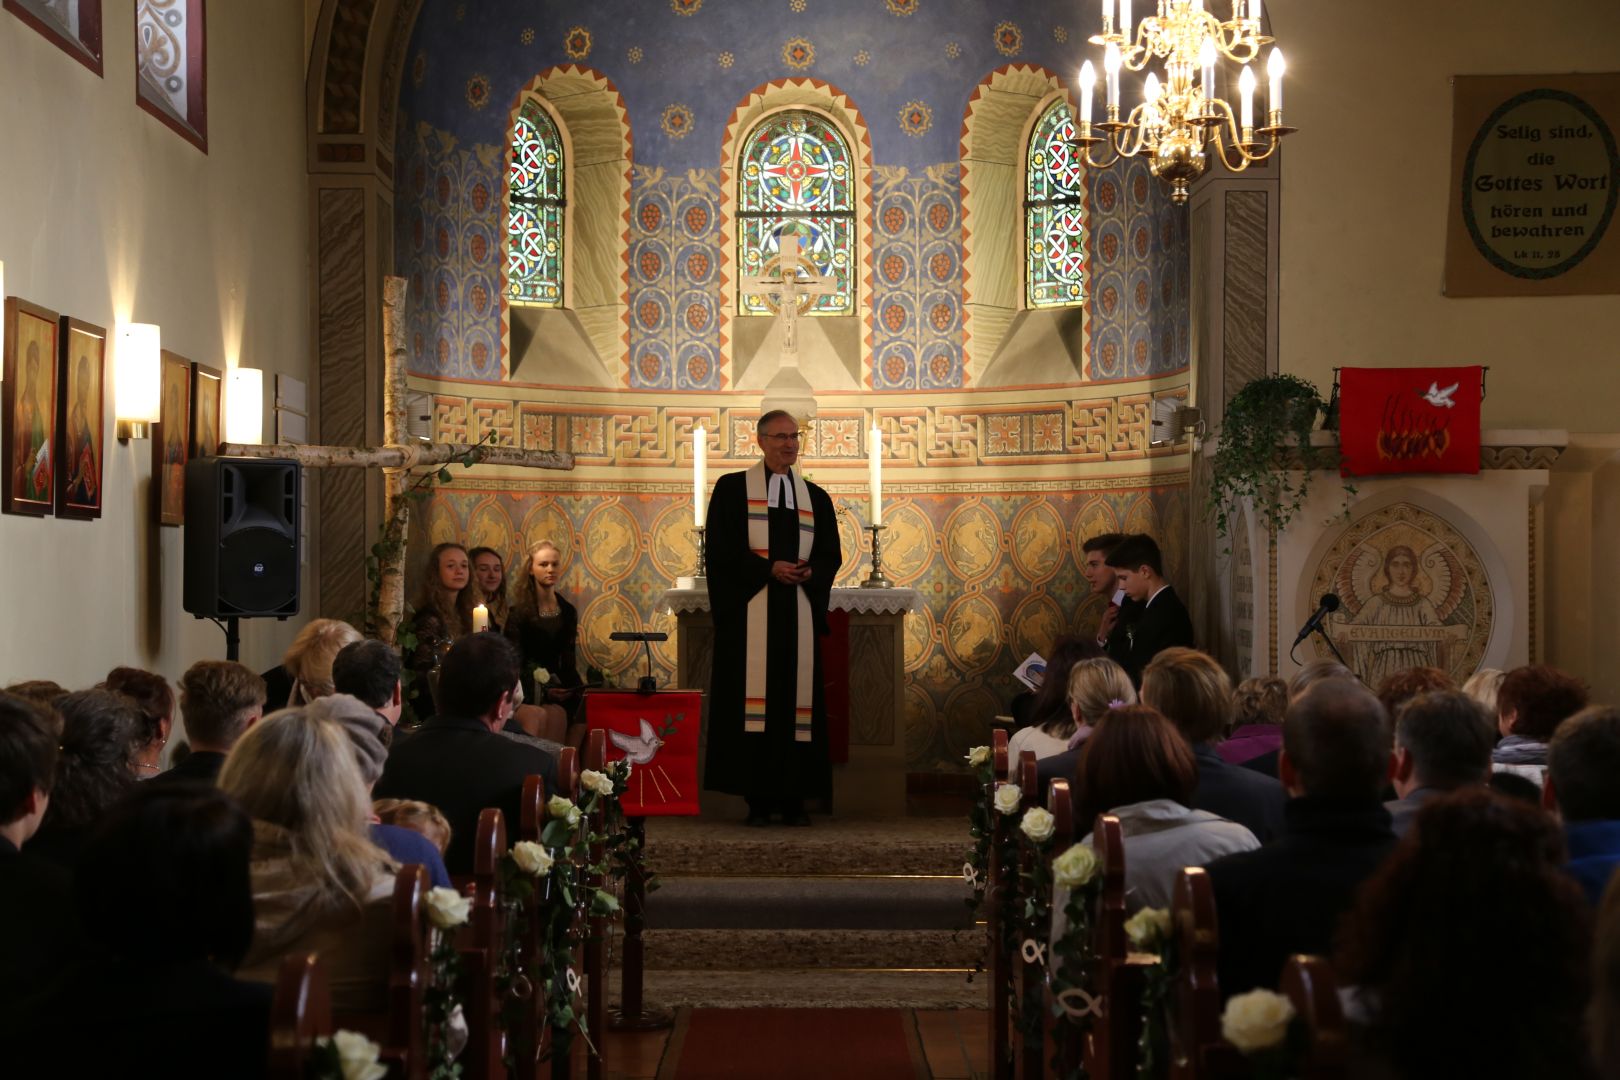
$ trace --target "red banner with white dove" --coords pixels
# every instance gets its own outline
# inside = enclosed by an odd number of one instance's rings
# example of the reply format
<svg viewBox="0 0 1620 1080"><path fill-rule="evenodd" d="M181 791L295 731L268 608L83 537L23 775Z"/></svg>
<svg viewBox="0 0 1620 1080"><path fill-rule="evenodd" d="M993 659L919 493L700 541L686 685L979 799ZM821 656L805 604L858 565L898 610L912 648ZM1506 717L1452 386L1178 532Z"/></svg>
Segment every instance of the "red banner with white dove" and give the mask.
<svg viewBox="0 0 1620 1080"><path fill-rule="evenodd" d="M585 693L586 720L590 729L602 728L608 732L607 762L629 758L632 770L620 804L626 816L694 816L700 813L697 766L702 697L699 691L664 691L648 695L630 692L592 691Z"/></svg>
<svg viewBox="0 0 1620 1080"><path fill-rule="evenodd" d="M1480 470L1482 366L1394 368L1343 368L1340 372L1340 471L1343 476L1412 473L1476 473Z"/></svg>

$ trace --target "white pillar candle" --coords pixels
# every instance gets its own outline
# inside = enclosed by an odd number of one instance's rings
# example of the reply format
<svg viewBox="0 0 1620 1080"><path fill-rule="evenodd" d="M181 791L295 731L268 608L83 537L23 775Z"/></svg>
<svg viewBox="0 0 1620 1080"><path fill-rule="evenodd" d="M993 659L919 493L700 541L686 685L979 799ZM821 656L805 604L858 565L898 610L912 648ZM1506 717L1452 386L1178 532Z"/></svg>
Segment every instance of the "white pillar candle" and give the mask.
<svg viewBox="0 0 1620 1080"><path fill-rule="evenodd" d="M1095 70L1091 60L1086 60L1080 70L1079 80L1081 99L1081 115L1080 119L1086 123L1090 123L1092 118L1092 103L1095 80Z"/></svg>
<svg viewBox="0 0 1620 1080"><path fill-rule="evenodd" d="M473 608L472 615L472 629L473 633L483 632L489 630L489 615L487 605L480 603Z"/></svg>
<svg viewBox="0 0 1620 1080"><path fill-rule="evenodd" d="M870 515L871 525L882 525L881 467L882 453L882 434L880 429L874 422L869 435L869 452L870 496L871 500Z"/></svg>
<svg viewBox="0 0 1620 1080"><path fill-rule="evenodd" d="M1244 65L1240 78L1241 105L1240 116L1240 128L1249 129L1253 127L1253 98L1256 80L1252 68L1248 65Z"/></svg>
<svg viewBox="0 0 1620 1080"><path fill-rule="evenodd" d="M1274 113L1280 113L1282 106L1282 84L1283 76L1286 70L1286 62L1280 49L1273 48L1270 53L1267 65L1269 80L1269 92L1268 109Z"/></svg>
<svg viewBox="0 0 1620 1080"><path fill-rule="evenodd" d="M706 428L700 423L695 429L693 437L693 514L694 527L704 527L706 510L705 502L706 484Z"/></svg>

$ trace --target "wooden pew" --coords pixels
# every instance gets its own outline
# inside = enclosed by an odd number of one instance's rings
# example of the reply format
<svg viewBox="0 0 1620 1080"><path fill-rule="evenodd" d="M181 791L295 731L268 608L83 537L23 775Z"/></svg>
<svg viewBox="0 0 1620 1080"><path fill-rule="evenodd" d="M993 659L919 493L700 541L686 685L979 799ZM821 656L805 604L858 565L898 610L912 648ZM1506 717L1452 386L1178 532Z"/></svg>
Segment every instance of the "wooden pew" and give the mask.
<svg viewBox="0 0 1620 1080"><path fill-rule="evenodd" d="M550 1057L550 1073L554 1080L571 1080L575 1055L588 1052L583 1040L576 1035L567 1054L559 1056L554 1053L550 1028L542 1022L542 1057ZM578 752L572 747L565 747L557 754L558 794L578 804L580 792L580 762ZM570 967L576 967L582 928L576 914L574 927L569 936L569 947L566 955L557 958L559 970L565 971ZM556 987L543 987L542 992L546 994L558 992ZM593 1030L590 1037L593 1041L601 1036Z"/></svg>
<svg viewBox="0 0 1620 1080"><path fill-rule="evenodd" d="M1014 1075L1019 1080L1039 1080L1043 1074L1043 1043L1040 1024L1029 1031L1021 1030L1026 1008L1032 1008L1035 1001L1043 1001L1044 968L1038 957L1025 956L1021 945L1027 934L1019 933L1018 948L1010 959L1013 978L1012 998L1010 1003L1013 1029ZM1026 898L1023 883L1033 871L1038 852L1018 828L1024 812L1041 804L1036 755L1027 749L1021 753L1016 764L1016 781L1022 793L1022 801L1018 814L1009 821L1019 845L1019 873L1020 899ZM1035 942L1047 942L1050 926L1038 929L1034 937Z"/></svg>
<svg viewBox="0 0 1620 1080"><path fill-rule="evenodd" d="M288 955L281 963L272 998L267 1080L305 1080L310 1059L316 1040L334 1034L327 981L319 958L313 953Z"/></svg>
<svg viewBox="0 0 1620 1080"><path fill-rule="evenodd" d="M1048 939L1048 966L1043 988L1043 1032L1044 1060L1049 1064L1057 1062L1056 1074L1060 1076L1074 1075L1082 1063L1083 1043L1076 1028L1067 1022L1052 992L1051 974L1056 965L1055 942ZM1053 860L1073 844L1074 804L1069 781L1059 779L1050 781L1046 805L1054 817L1055 841L1050 853ZM1055 887L1053 907L1056 915Z"/></svg>
<svg viewBox="0 0 1620 1080"><path fill-rule="evenodd" d="M519 930L523 978L519 981L527 987L529 996L525 1005L519 1012L515 1029L507 1033L508 1050L513 1059L510 1068L511 1080L537 1080L542 1074L540 1059L542 1050L547 988L529 977L541 945L540 922L537 910L531 905ZM517 840L539 843L546 820L546 802L549 797L542 778L533 774L525 779L520 804Z"/></svg>
<svg viewBox="0 0 1620 1080"><path fill-rule="evenodd" d="M504 1062L505 1034L500 1025L500 998L495 981L504 950L504 932L501 890L501 862L508 849L504 815L497 807L482 810L477 827L473 873L465 885L472 902L469 921L456 938L462 971L460 996L470 1035L468 1045L461 1058L465 1080L504 1080L506 1073Z"/></svg>
<svg viewBox="0 0 1620 1080"><path fill-rule="evenodd" d="M1012 876L1012 886L1016 887L1016 869L1002 866L1000 854L1009 826L1007 819L992 808L996 789L1009 778L1008 731L998 728L992 734L992 751L993 779L986 794L991 801L991 838L984 903L990 988L990 1054L991 1074L994 1080L1010 1080L1012 1073L1012 1046L1010 1022L1010 959L1002 948L1000 910L1005 878Z"/></svg>
<svg viewBox="0 0 1620 1080"><path fill-rule="evenodd" d="M378 1014L338 1013L335 1019L336 1027L364 1034L381 1046L380 1062L390 1068L390 1076L416 1080L426 1075L423 1021L423 995L427 981L429 957L428 926L423 904L431 883L425 867L408 863L397 872L392 902L392 928L390 948L390 966L384 1011Z"/></svg>
<svg viewBox="0 0 1620 1080"><path fill-rule="evenodd" d="M1349 1075L1348 1065L1349 1033L1338 992L1337 980L1328 963L1320 957L1295 954L1288 962L1284 970L1280 989L1304 1021L1308 1037L1306 1056L1301 1069L1302 1080L1345 1080Z"/></svg>
<svg viewBox="0 0 1620 1080"><path fill-rule="evenodd" d="M603 1062L601 1052L607 1031L607 995L606 942L609 920L606 916L589 913L589 897L606 885L603 873L587 874L585 882L587 902L587 935L584 947L584 977L587 989L586 1016L588 1029L597 1052L588 1054L586 1065L587 1080L602 1080ZM599 727L589 732L585 748L585 768L601 772L606 770L607 733ZM606 831L606 810L599 799L591 820L591 833L600 836ZM589 847L589 859L592 864L600 864L606 856L605 841L598 840Z"/></svg>
<svg viewBox="0 0 1620 1080"><path fill-rule="evenodd" d="M1100 813L1093 824L1092 843L1099 862L1102 884L1093 916L1093 948L1096 955L1093 988L1101 1003L1087 1036L1085 1057L1088 1076L1096 1080L1122 1080L1134 1077L1141 1026L1140 1001L1146 972L1157 958L1131 952L1125 928L1127 909L1125 876L1126 860L1122 830L1117 817Z"/></svg>
<svg viewBox="0 0 1620 1080"><path fill-rule="evenodd" d="M1178 968L1172 991L1173 1021L1170 1027L1169 1073L1171 1080L1201 1080L1207 1078L1246 1076L1249 1070L1243 1055L1222 1038L1220 1019L1222 1006L1217 974L1219 939L1213 890L1207 874L1202 868L1184 868L1176 881L1172 913L1172 931L1177 937L1179 948Z"/></svg>

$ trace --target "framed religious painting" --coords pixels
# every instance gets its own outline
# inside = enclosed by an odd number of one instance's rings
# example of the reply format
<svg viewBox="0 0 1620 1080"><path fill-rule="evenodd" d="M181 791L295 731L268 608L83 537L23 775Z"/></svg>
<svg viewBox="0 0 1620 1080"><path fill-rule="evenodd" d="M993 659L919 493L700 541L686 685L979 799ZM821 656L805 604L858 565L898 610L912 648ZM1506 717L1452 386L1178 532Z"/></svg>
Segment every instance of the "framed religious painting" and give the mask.
<svg viewBox="0 0 1620 1080"><path fill-rule="evenodd" d="M162 350L159 421L153 436L153 488L159 524L177 526L184 524L184 476L190 442L190 362L166 350Z"/></svg>
<svg viewBox="0 0 1620 1080"><path fill-rule="evenodd" d="M41 515L52 514L54 493L54 462L58 391L57 360L59 329L58 314L13 296L5 300L3 387L0 462L4 475L4 493L0 508L9 513Z"/></svg>
<svg viewBox="0 0 1620 1080"><path fill-rule="evenodd" d="M195 459L215 456L223 440L222 385L223 376L220 369L193 362L191 366L191 421L190 456Z"/></svg>
<svg viewBox="0 0 1620 1080"><path fill-rule="evenodd" d="M59 403L57 417L55 514L59 517L90 519L101 517L105 428L106 331L101 327L65 315L60 321Z"/></svg>

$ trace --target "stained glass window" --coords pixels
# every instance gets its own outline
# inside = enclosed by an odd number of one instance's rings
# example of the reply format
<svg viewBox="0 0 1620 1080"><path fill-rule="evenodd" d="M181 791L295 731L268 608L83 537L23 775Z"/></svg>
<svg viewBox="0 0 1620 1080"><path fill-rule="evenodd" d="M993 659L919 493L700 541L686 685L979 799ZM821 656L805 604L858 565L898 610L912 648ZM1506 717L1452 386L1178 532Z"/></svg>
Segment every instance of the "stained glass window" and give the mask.
<svg viewBox="0 0 1620 1080"><path fill-rule="evenodd" d="M513 125L507 232L507 261L508 295L512 302L561 307L563 302L564 188L564 164L561 139L554 121L539 103L531 99L523 105Z"/></svg>
<svg viewBox="0 0 1620 1080"><path fill-rule="evenodd" d="M1028 306L1041 307L1076 305L1085 301L1087 280L1085 251L1087 234L1083 189L1084 168L1067 142L1076 133L1068 104L1059 97L1047 108L1033 128L1027 153L1025 216L1025 274Z"/></svg>
<svg viewBox="0 0 1620 1080"><path fill-rule="evenodd" d="M800 253L835 284L834 291L816 298L809 315L847 315L855 311L856 233L852 164L847 144L829 120L810 112L783 112L768 117L749 134L739 165L738 260L744 275L757 275L777 252L783 231L797 232ZM770 314L765 298L739 293L739 309L746 314Z"/></svg>

